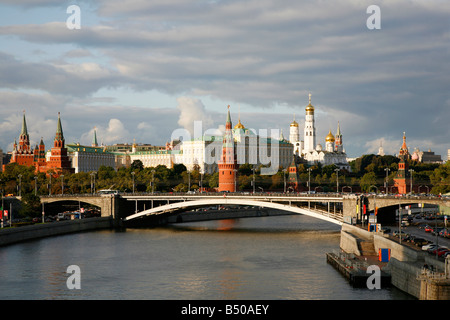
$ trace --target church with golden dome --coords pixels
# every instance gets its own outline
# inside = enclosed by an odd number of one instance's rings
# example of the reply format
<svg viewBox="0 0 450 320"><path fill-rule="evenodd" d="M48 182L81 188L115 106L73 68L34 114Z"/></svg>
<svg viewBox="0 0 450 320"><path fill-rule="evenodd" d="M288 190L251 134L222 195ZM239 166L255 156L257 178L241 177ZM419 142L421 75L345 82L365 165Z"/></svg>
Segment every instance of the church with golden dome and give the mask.
<svg viewBox="0 0 450 320"><path fill-rule="evenodd" d="M300 137L300 131L298 122L294 119L290 126L289 142L294 145L294 154L301 158L310 165L320 163L323 165L329 165L333 164L340 169L345 169L350 171L350 167L347 161L347 156L343 147L343 141L339 121L337 128L336 135L333 135L330 128L329 132L325 138L325 149L320 143L316 144L316 131L314 113L315 113L315 109L311 102L311 94L309 94L309 103L305 109L305 120L303 141Z"/></svg>

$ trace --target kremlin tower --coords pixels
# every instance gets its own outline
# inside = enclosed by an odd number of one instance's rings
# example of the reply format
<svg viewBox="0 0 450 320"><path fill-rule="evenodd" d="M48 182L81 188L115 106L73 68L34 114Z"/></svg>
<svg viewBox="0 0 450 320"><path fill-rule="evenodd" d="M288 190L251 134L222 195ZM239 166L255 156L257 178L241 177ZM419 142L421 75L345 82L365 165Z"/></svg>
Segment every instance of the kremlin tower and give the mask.
<svg viewBox="0 0 450 320"><path fill-rule="evenodd" d="M234 140L232 130L232 126L230 114L229 105L228 110L226 123L225 134L223 138L223 142L222 153L221 159L218 164L219 172L219 184L218 191L232 192L236 192L237 172L239 166L237 163L237 158L234 145Z"/></svg>
<svg viewBox="0 0 450 320"><path fill-rule="evenodd" d="M408 191L407 176L408 178L408 160L410 159L410 155L408 149L406 145L406 137L404 132L403 137L403 143L400 149L399 154L400 161L398 164L398 170L394 178L394 183L395 187L397 187L399 195L400 194L406 194Z"/></svg>
<svg viewBox="0 0 450 320"><path fill-rule="evenodd" d="M65 146L65 140L64 138L61 123L60 114L58 111L58 117L57 128L55 137L54 142L54 146L51 150L50 160L47 163L47 171L52 170L58 175L64 171L74 173L74 169L72 168L70 159L67 153L67 149Z"/></svg>
<svg viewBox="0 0 450 320"><path fill-rule="evenodd" d="M19 145L15 140L14 144L10 163L16 163L20 165L31 166L33 165L34 158L34 154L31 148L30 144L29 133L28 135L26 120L25 115L25 111L23 112L22 127L21 132L19 138Z"/></svg>
<svg viewBox="0 0 450 320"><path fill-rule="evenodd" d="M35 146L34 151L30 146L30 141L24 112L23 116L21 133L19 139L19 145L15 140L10 163L17 163L18 165L31 166L35 167L36 172L45 172L52 170L54 174L58 175L64 171L65 172L73 173L74 169L72 168L70 159L67 153L67 149L65 146L65 142L62 129L60 117L58 112L58 120L56 133L54 141L54 146L51 150L51 155L49 161L46 160L45 146L42 137L39 144ZM5 165L2 169L5 170Z"/></svg>

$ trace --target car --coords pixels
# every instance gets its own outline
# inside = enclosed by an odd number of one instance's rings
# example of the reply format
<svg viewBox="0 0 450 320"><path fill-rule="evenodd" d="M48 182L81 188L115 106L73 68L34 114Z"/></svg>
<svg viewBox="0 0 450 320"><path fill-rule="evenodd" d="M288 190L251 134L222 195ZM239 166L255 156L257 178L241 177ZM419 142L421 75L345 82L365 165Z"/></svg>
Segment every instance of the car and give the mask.
<svg viewBox="0 0 450 320"><path fill-rule="evenodd" d="M428 250L437 248L438 247L437 245L433 243L430 243L424 246L422 246L422 250L428 251Z"/></svg>
<svg viewBox="0 0 450 320"><path fill-rule="evenodd" d="M427 225L426 225L424 229L426 233L427 232L432 232L433 230L433 228L431 226Z"/></svg>
<svg viewBox="0 0 450 320"><path fill-rule="evenodd" d="M442 255L445 252L449 251L449 249L445 247L438 247L440 248L436 248L429 250L428 251L428 252L434 255L437 254L438 256L438 257Z"/></svg>
<svg viewBox="0 0 450 320"><path fill-rule="evenodd" d="M391 229L387 227L382 227L380 231L382 231L380 232L387 234L385 233L390 233L391 231Z"/></svg>
<svg viewBox="0 0 450 320"><path fill-rule="evenodd" d="M450 252L450 250L447 248L441 248L439 249L438 249L437 253L438 257L443 257L445 253L446 254L448 252Z"/></svg>
<svg viewBox="0 0 450 320"><path fill-rule="evenodd" d="M426 239L420 238L415 238L414 237L413 242L416 246L423 246L429 243L428 242Z"/></svg>

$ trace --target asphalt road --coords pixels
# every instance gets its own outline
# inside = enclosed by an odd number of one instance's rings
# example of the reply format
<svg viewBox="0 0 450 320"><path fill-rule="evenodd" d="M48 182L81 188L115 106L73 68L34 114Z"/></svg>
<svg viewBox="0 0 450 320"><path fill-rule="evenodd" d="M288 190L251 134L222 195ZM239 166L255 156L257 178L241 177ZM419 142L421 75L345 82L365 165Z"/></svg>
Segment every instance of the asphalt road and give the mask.
<svg viewBox="0 0 450 320"><path fill-rule="evenodd" d="M432 243L436 243L436 239L439 246L444 246L450 248L450 238L446 238L439 236L434 235L430 232L425 232L424 228L427 224L434 228L436 222L432 220L418 219L414 219L410 225L402 228L402 231L409 234L420 237L432 242ZM394 226L390 226L392 232L399 230ZM450 223L447 223L447 227L450 228ZM438 226L439 229L439 223ZM442 221L441 222L442 225Z"/></svg>

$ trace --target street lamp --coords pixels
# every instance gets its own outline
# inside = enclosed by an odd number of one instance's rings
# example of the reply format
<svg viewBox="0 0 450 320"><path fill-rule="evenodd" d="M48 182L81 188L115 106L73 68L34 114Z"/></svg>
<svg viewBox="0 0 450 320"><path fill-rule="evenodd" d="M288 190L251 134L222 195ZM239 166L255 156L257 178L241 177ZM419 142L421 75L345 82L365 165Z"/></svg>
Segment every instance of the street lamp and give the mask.
<svg viewBox="0 0 450 320"><path fill-rule="evenodd" d="M336 179L337 187L336 192L339 193L339 173L340 169L339 168L334 170L334 172L335 170L337 175L336 177L337 181Z"/></svg>
<svg viewBox="0 0 450 320"><path fill-rule="evenodd" d="M284 193L286 193L286 185L287 187L286 178L287 168L283 170L284 184Z"/></svg>
<svg viewBox="0 0 450 320"><path fill-rule="evenodd" d="M190 176L190 172L188 169L187 173L188 171L188 192L190 192L191 180L190 181L191 174Z"/></svg>
<svg viewBox="0 0 450 320"><path fill-rule="evenodd" d="M253 173L253 182L252 180L253 188L253 195L255 192L255 169L253 165L252 169Z"/></svg>
<svg viewBox="0 0 450 320"><path fill-rule="evenodd" d="M21 181L22 175L20 174L18 175L19 181L19 197L21 197Z"/></svg>
<svg viewBox="0 0 450 320"><path fill-rule="evenodd" d="M64 176L65 175L61 174L61 193L63 196L64 192Z"/></svg>
<svg viewBox="0 0 450 320"><path fill-rule="evenodd" d="M34 175L35 185L35 196L37 196L37 178L39 177L35 176Z"/></svg>
<svg viewBox="0 0 450 320"><path fill-rule="evenodd" d="M152 195L154 192L154 178L155 170L152 170Z"/></svg>
<svg viewBox="0 0 450 320"><path fill-rule="evenodd" d="M384 170L386 171L386 176L385 185L386 195L388 192L388 173L390 170L390 168L385 168Z"/></svg>
<svg viewBox="0 0 450 320"><path fill-rule="evenodd" d="M131 172L132 178L133 187L132 188L132 192L134 195L135 189L135 172L133 172L135 171Z"/></svg>
<svg viewBox="0 0 450 320"><path fill-rule="evenodd" d="M90 173L91 179L91 191L93 195L95 192L95 176L96 172L92 172Z"/></svg>
<svg viewBox="0 0 450 320"><path fill-rule="evenodd" d="M313 168L309 168L307 169L308 171L308 186L309 192L307 193L311 194L311 182L310 184L311 180L310 177L312 169Z"/></svg>
<svg viewBox="0 0 450 320"><path fill-rule="evenodd" d="M51 191L52 187L52 180L51 182L52 176L52 172L49 172L49 183L48 187L49 191L49 195L51 195L52 189Z"/></svg>
<svg viewBox="0 0 450 320"><path fill-rule="evenodd" d="M413 175L414 169L409 169L410 175L410 193L412 196L413 190Z"/></svg>

